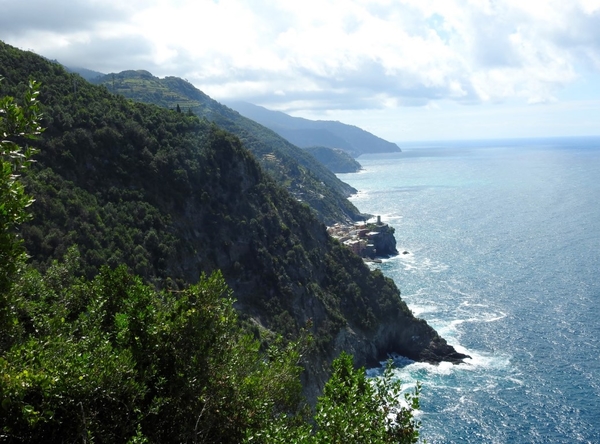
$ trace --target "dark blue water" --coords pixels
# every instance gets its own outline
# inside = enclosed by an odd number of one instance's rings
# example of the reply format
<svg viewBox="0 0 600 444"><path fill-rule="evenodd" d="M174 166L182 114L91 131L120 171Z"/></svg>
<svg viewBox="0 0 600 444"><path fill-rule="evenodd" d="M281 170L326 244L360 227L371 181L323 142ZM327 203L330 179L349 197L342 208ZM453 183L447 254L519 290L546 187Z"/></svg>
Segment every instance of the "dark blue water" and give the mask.
<svg viewBox="0 0 600 444"><path fill-rule="evenodd" d="M408 387L417 380L423 382L422 408L418 415L423 424L422 435L430 443L466 442L523 443L600 442L600 139L585 139L427 145L404 147L402 154L361 156L364 171L339 177L361 191L352 199L360 210L378 215L395 227L399 250L411 253L386 260L380 266L386 275L394 278L413 313L425 319L457 349L472 356L467 364L459 366L412 363L396 371Z"/></svg>

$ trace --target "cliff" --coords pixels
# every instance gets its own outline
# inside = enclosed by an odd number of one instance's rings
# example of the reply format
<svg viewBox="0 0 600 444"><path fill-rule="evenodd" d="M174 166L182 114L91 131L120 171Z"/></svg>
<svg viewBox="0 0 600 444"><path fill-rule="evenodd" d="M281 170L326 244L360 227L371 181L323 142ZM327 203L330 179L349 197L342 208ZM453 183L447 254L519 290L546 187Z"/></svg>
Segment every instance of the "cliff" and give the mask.
<svg viewBox="0 0 600 444"><path fill-rule="evenodd" d="M395 230L394 228L385 223L382 223L378 217L378 223L372 224L368 224L367 227L370 231L368 235L370 241L373 245L375 251L374 253L374 257L386 257L398 254L396 247Z"/></svg>
<svg viewBox="0 0 600 444"><path fill-rule="evenodd" d="M122 264L155 286L176 289L198 281L200 274L220 269L238 301L236 306L245 317L287 338L295 338L305 325L316 338L306 363L305 390L313 401L326 378L331 360L342 348L354 353L357 365L372 364L393 351L417 360L458 362L461 358L431 327L411 314L394 283L377 271L371 272L361 259L327 235L326 229L307 205L273 181L239 139L205 120L146 104L133 103L101 87L95 86L34 54L25 53L0 43L0 75L5 77L2 92L13 96L21 87L20 82L31 76L41 82L45 132L34 144L39 150L36 166L26 178L28 190L37 200L32 206L33 220L21 229L32 263L42 270L74 244L80 248L83 272L91 278L104 263L112 267Z"/></svg>

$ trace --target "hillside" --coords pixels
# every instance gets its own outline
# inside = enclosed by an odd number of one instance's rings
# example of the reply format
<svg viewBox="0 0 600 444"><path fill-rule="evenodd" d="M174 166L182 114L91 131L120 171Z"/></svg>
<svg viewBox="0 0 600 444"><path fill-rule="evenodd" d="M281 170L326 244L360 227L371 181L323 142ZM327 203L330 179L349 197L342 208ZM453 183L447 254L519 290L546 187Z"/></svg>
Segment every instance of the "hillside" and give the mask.
<svg viewBox="0 0 600 444"><path fill-rule="evenodd" d="M43 124L47 129L36 143L39 152L34 169L26 177L29 192L37 198L31 209L35 218L23 227L22 234L33 264L44 271L53 259L62 257L70 246L79 246L82 272L91 279L103 263L113 267L122 264L157 287L177 289L198 281L201 274L221 270L237 301L236 306L246 318L292 339L305 325L316 338L306 364L305 391L313 401L327 377L329 363L342 349L354 353L356 364L373 364L393 351L417 360L436 362L443 360L458 361L462 358L425 321L414 318L393 282L378 271L369 271L362 260L328 236L324 226L307 206L269 178L239 139L205 120L146 104L132 103L37 56L0 43L0 76L4 77L1 94L14 95L23 90L22 80L31 76L42 82Z"/></svg>
<svg viewBox="0 0 600 444"><path fill-rule="evenodd" d="M316 159L328 168L335 173L347 173L356 172L361 169L361 165L346 152L340 149L317 146L312 146L304 149L308 152Z"/></svg>
<svg viewBox="0 0 600 444"><path fill-rule="evenodd" d="M149 103L171 109L179 108L184 113L191 113L215 123L240 138L246 148L252 152L263 168L280 184L293 194L295 198L306 203L315 210L322 221L329 225L341 221L357 220L361 218L360 212L346 198L357 191L338 179L334 174L306 152L293 145L272 131L214 100L184 80L176 77L157 78L147 71L125 71L118 74L110 74L95 80L110 91L139 102Z"/></svg>
<svg viewBox="0 0 600 444"><path fill-rule="evenodd" d="M303 148L313 146L322 146L341 149L356 157L362 154L372 153L401 152L400 148L396 145L355 126L335 121L315 121L291 116L281 112L269 110L263 107L244 102L230 102L230 106L241 114L271 129L292 143Z"/></svg>
<svg viewBox="0 0 600 444"><path fill-rule="evenodd" d="M105 76L106 74L96 71L90 70L85 68L77 67L64 67L69 72L78 74L85 79L92 82L101 77Z"/></svg>

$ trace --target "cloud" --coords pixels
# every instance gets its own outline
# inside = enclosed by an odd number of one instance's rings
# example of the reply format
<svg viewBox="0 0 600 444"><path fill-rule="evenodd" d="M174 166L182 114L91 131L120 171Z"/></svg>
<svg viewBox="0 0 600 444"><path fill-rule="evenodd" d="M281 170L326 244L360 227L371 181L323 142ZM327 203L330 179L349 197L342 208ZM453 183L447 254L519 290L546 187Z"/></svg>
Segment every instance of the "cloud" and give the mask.
<svg viewBox="0 0 600 444"><path fill-rule="evenodd" d="M0 0L0 39L23 49L32 50L51 59L56 59L65 64L76 67L84 67L105 72L111 68L121 70L123 66L141 59L145 64L152 60L150 51L151 47L146 38L138 33L131 25L131 21L140 0L133 0L126 3L92 0L84 1L58 0L51 2L44 0L31 0L19 2L8 0Z"/></svg>
<svg viewBox="0 0 600 444"><path fill-rule="evenodd" d="M152 55L153 47L147 40L137 36L128 36L124 37L112 37L100 39L84 39L80 41L72 41L67 45L53 49L52 57L68 67L82 67L92 69L104 73L119 72L125 69L140 69L144 67L150 71L156 70L157 66ZM119 48L118 52L115 48Z"/></svg>
<svg viewBox="0 0 600 444"><path fill-rule="evenodd" d="M242 99L288 111L307 109L319 110L386 109L401 106L421 106L442 100L468 104L493 103L516 100L532 103L552 102L558 91L581 75L583 69L600 73L600 0L561 1L483 0L306 0L302 2L233 0L140 0L124 2L114 0L0 1L0 39L69 64L107 72L129 69L146 69L159 76L174 75L186 78L208 94L220 99Z"/></svg>
<svg viewBox="0 0 600 444"><path fill-rule="evenodd" d="M68 34L93 28L99 23L125 21L128 17L123 15L124 10L115 4L93 1L83 1L57 0L50 2L46 0L30 0L24 1L0 0L0 28L4 35L23 36L33 32L39 33L44 32L58 32L62 34Z"/></svg>

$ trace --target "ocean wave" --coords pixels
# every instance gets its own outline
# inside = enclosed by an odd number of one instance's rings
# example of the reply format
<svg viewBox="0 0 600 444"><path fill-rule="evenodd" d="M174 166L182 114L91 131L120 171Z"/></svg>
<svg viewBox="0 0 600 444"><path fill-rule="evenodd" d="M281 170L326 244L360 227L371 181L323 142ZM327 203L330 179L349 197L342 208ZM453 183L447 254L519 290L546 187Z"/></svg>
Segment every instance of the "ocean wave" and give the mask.
<svg viewBox="0 0 600 444"><path fill-rule="evenodd" d="M412 312L414 316L419 317L423 314L426 313L437 312L440 308L436 305L427 305L411 304L409 307Z"/></svg>
<svg viewBox="0 0 600 444"><path fill-rule="evenodd" d="M476 303L472 303L468 301L465 301L461 302L460 306L473 307L475 307L486 308L490 306L487 304Z"/></svg>
<svg viewBox="0 0 600 444"><path fill-rule="evenodd" d="M448 265L428 258L422 258L417 255L418 251L415 251L408 247L403 246L397 249L401 253L393 258L400 263L405 271L413 271L424 272L441 273L446 271L450 268ZM404 250L408 253L403 254Z"/></svg>

